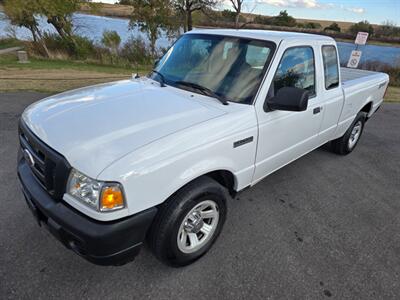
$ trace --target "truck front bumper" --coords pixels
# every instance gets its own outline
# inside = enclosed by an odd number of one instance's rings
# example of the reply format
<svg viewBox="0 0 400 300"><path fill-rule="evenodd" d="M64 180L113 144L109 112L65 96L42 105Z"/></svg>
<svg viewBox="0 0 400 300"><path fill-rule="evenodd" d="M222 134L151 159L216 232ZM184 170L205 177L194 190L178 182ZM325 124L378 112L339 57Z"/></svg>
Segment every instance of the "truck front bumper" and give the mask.
<svg viewBox="0 0 400 300"><path fill-rule="evenodd" d="M26 201L35 218L40 225L44 225L50 232L54 236L69 249L93 263L100 265L121 265L133 260L139 252L146 235L147 231L153 220L157 212L157 208L152 208L144 211L132 216L115 221L106 222L102 222L89 218L67 204L63 201L56 201L48 194L38 182L24 159L18 161L18 175Z"/></svg>

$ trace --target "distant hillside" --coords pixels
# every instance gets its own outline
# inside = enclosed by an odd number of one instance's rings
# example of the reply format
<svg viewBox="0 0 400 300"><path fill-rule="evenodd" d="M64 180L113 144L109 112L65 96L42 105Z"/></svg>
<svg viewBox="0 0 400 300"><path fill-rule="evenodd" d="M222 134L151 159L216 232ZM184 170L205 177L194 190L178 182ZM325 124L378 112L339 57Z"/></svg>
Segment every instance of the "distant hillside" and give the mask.
<svg viewBox="0 0 400 300"><path fill-rule="evenodd" d="M98 15L103 16L116 17L125 18L129 18L132 13L133 9L132 7L128 5L110 4L100 3L96 3L95 5L95 9L93 10L86 4L82 4L80 12L90 14Z"/></svg>
<svg viewBox="0 0 400 300"><path fill-rule="evenodd" d="M80 12L91 14L114 17L129 18L133 10L131 6L126 5L112 4L98 3L95 10L91 11L88 5L83 4ZM355 22L346 22L327 20L320 20L306 19L296 18L297 23L302 23L315 22L320 24L323 28L328 26L334 22L338 23L338 24L343 30L347 30ZM248 13L244 13L243 16L248 20L252 20L258 14ZM374 26L379 26L375 24L371 24Z"/></svg>
<svg viewBox="0 0 400 300"><path fill-rule="evenodd" d="M337 23L342 30L346 30L352 25L356 23L356 22L335 21L329 20L306 19L299 18L295 18L296 22L299 23L307 23L311 22L318 23L324 28L330 25L335 22L336 23ZM258 14L248 13L244 13L243 16L248 20L253 20L255 16L259 15ZM374 27L380 26L377 24L370 24ZM263 16L268 17L273 17L268 15L263 15Z"/></svg>

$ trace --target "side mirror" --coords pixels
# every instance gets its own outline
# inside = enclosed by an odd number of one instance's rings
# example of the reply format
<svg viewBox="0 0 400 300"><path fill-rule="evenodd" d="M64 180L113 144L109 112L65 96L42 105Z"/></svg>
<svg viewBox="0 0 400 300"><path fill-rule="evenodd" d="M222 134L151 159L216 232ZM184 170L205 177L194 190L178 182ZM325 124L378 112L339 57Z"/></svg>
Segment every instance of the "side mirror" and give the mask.
<svg viewBox="0 0 400 300"><path fill-rule="evenodd" d="M293 87L283 87L277 91L276 96L266 99L264 106L265 111L277 110L290 111L305 111L308 105L309 93L307 90Z"/></svg>
<svg viewBox="0 0 400 300"><path fill-rule="evenodd" d="M154 62L153 68L155 69L159 63L160 61L160 59L156 59Z"/></svg>

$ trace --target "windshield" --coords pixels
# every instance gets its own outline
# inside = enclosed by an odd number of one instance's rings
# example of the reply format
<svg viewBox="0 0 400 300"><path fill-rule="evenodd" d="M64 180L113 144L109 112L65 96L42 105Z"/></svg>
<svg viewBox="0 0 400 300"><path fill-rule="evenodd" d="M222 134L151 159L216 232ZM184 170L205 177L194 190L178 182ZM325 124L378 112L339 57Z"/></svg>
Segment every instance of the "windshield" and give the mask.
<svg viewBox="0 0 400 300"><path fill-rule="evenodd" d="M168 51L158 63L151 77L156 80L160 80L160 73L163 81L167 84L184 89L188 89L198 92L199 87L211 91L213 96L235 102L250 104L253 100L261 81L270 61L275 48L275 44L271 42L216 35L200 34L187 34L180 38Z"/></svg>

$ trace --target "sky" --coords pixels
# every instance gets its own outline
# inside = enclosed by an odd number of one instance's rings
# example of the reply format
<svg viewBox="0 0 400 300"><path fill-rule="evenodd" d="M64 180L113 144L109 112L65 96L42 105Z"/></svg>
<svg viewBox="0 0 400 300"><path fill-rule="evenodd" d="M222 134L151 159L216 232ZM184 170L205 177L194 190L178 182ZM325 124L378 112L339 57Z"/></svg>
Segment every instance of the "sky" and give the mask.
<svg viewBox="0 0 400 300"><path fill-rule="evenodd" d="M388 20L400 25L400 0L336 0L244 0L245 4L245 11L257 14L270 15L276 15L282 10L287 10L289 14L297 18L311 19L355 22L367 20L371 23L380 24ZM93 0L96 2L115 3L117 0ZM223 8L230 8L229 0L224 0Z"/></svg>

